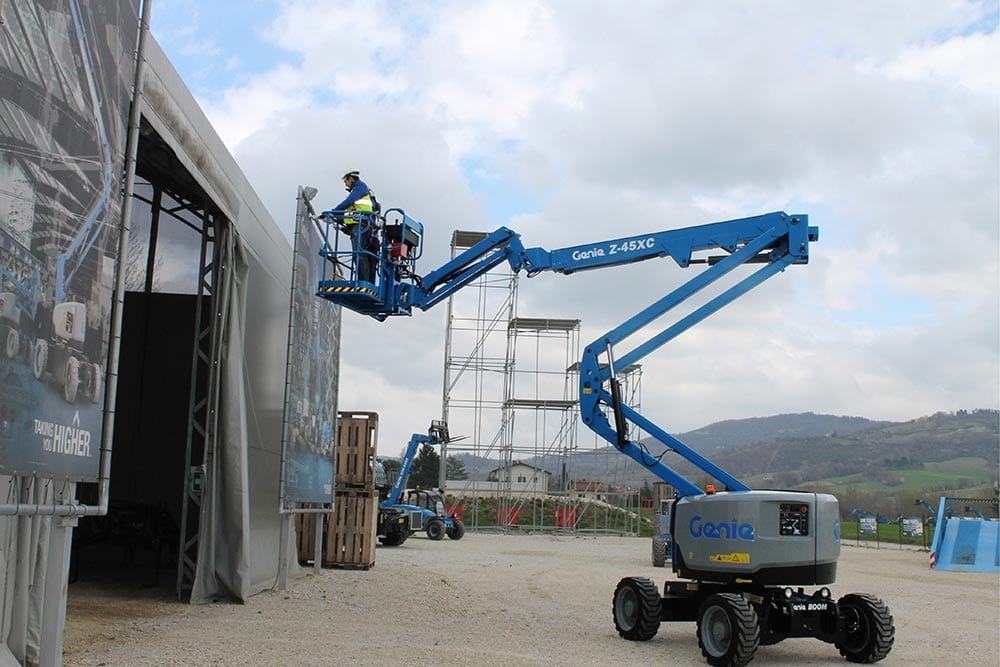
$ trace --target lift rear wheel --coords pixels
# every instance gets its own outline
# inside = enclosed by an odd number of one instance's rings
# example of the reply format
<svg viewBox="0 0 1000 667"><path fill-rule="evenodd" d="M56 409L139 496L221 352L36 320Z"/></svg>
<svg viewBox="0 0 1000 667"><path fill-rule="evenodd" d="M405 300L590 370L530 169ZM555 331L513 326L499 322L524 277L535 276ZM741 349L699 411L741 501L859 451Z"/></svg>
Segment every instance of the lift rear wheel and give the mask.
<svg viewBox="0 0 1000 667"><path fill-rule="evenodd" d="M94 363L87 364L88 371L88 381L86 385L86 394L89 400L93 403L97 403L102 397L102 374L101 365Z"/></svg>
<svg viewBox="0 0 1000 667"><path fill-rule="evenodd" d="M635 641L647 641L657 634L660 622L660 595L656 586L651 580L644 578L628 577L622 579L617 585L613 599L613 616L617 633L625 639Z"/></svg>
<svg viewBox="0 0 1000 667"><path fill-rule="evenodd" d="M890 651L894 642L894 622L889 610L882 600L868 594L847 594L838 601L838 610L843 626L842 639L835 644L841 655L851 662L860 663L873 663L885 658Z"/></svg>
<svg viewBox="0 0 1000 667"><path fill-rule="evenodd" d="M667 541L665 537L655 536L652 539L652 565L656 567L664 567L666 562L667 552Z"/></svg>
<svg viewBox="0 0 1000 667"><path fill-rule="evenodd" d="M444 522L440 519L435 517L429 520L426 529L427 538L436 541L443 539L445 532L445 527Z"/></svg>
<svg viewBox="0 0 1000 667"><path fill-rule="evenodd" d="M760 629L757 614L749 603L740 595L729 593L720 593L708 597L700 606L697 618L697 628L698 642L703 655L709 664L720 667L735 667L745 665L753 659L759 644Z"/></svg>
<svg viewBox="0 0 1000 667"><path fill-rule="evenodd" d="M12 328L8 330L6 339L5 350L6 356L11 359L16 357L20 347L20 339L18 331Z"/></svg>

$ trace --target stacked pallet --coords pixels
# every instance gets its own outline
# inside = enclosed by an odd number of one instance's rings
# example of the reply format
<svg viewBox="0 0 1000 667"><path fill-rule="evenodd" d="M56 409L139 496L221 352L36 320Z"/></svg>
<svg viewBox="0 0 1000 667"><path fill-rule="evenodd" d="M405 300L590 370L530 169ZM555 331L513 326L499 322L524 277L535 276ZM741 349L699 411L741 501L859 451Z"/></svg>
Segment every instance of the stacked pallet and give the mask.
<svg viewBox="0 0 1000 667"><path fill-rule="evenodd" d="M371 412L339 412L337 421L336 466L335 489L339 491L343 490L362 491L368 493L375 493L374 464L377 440L378 414Z"/></svg>
<svg viewBox="0 0 1000 667"><path fill-rule="evenodd" d="M374 463L376 449L378 414L371 412L338 412L335 491L333 511L326 515L322 555L322 566L349 569L368 569L374 565L378 506L378 496L375 488ZM313 560L315 551L315 517L308 515L297 515L299 561L305 563Z"/></svg>

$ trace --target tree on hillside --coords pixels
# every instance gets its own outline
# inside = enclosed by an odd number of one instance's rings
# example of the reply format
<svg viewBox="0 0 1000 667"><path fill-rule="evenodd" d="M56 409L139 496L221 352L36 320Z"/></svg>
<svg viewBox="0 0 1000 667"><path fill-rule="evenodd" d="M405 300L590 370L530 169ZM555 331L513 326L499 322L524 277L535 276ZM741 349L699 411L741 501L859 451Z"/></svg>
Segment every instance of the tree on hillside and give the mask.
<svg viewBox="0 0 1000 667"><path fill-rule="evenodd" d="M462 461L453 455L448 455L446 462L446 478L450 480L464 480L468 479L468 474Z"/></svg>
<svg viewBox="0 0 1000 667"><path fill-rule="evenodd" d="M408 489L418 486L426 488L437 487L439 478L440 456L430 444L423 444L413 462L410 476L407 485Z"/></svg>

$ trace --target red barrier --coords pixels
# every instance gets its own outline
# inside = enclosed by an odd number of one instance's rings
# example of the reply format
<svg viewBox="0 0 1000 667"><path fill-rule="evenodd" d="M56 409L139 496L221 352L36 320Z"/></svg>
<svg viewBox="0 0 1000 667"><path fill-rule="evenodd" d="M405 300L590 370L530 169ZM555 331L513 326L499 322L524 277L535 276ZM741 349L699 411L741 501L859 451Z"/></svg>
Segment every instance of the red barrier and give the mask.
<svg viewBox="0 0 1000 667"><path fill-rule="evenodd" d="M498 521L498 525L517 525L519 521L519 507L506 507L502 506L497 509Z"/></svg>
<svg viewBox="0 0 1000 667"><path fill-rule="evenodd" d="M576 508L557 508L555 511L555 523L556 527L574 528L576 524L577 518Z"/></svg>

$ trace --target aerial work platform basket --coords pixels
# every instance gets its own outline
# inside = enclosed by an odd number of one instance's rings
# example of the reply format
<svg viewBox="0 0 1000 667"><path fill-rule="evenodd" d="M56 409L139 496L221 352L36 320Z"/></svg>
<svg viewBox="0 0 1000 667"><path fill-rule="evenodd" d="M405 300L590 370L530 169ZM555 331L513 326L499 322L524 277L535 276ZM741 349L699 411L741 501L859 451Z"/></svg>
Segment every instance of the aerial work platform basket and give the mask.
<svg viewBox="0 0 1000 667"><path fill-rule="evenodd" d="M383 319L389 314L409 314L409 312L394 312L393 304L397 303L404 291L414 284L417 279L415 265L420 256L423 225L405 214L402 209L388 209L385 214L352 212L345 216L349 223L331 218L318 218L317 223L324 240L321 254L326 260L322 277L316 292L317 296L360 313ZM373 267L373 280L368 280L358 271L366 261Z"/></svg>

